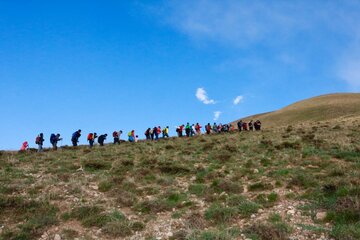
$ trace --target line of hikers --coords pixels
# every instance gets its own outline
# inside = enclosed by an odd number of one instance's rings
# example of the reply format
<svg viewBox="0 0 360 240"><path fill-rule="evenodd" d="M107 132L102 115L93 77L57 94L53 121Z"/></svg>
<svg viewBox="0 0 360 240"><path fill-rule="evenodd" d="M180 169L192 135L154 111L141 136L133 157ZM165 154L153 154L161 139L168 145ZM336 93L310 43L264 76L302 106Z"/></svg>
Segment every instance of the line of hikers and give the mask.
<svg viewBox="0 0 360 240"><path fill-rule="evenodd" d="M187 137L191 137L197 135L201 135L202 126L198 123L190 125L188 122L185 127L184 124L177 127L176 130L178 137L183 137L184 130ZM144 134L147 140L158 140L160 135L162 134L162 138L169 138L169 126L167 126L162 130L160 126L156 126L153 128L148 128ZM235 128L233 124L217 124L215 123L211 126L209 122L205 127L205 134L218 133L223 133L235 131ZM257 131L261 130L261 123L259 120L247 122L241 120L237 122L237 127L238 131ZM89 142L89 147L92 148L94 144L96 137L100 146L103 146L108 134L103 134L99 136L95 133L89 133L87 137L87 141ZM57 150L57 146L58 142L62 140L59 133L54 135L54 133L50 135L50 142L52 145L53 150ZM44 136L42 132L36 137L35 142L38 146L38 153L43 151ZM78 145L79 139L81 136L81 128L72 134L71 141L73 146L75 147ZM120 142L125 140L119 140L123 132L124 131L120 130L118 131L114 131L112 135L114 144L120 144ZM135 131L133 130L128 133L128 142L138 142L138 135L135 135ZM28 149L29 145L26 140L22 145L20 150L24 151Z"/></svg>

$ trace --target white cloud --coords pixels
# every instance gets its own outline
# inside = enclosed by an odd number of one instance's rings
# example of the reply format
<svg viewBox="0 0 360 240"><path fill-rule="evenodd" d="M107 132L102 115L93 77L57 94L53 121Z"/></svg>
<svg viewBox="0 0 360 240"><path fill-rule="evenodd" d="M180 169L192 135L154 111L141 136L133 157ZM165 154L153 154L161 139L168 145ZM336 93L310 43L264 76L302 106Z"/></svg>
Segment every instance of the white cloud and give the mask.
<svg viewBox="0 0 360 240"><path fill-rule="evenodd" d="M250 47L258 46L265 50L263 55L255 53L254 59L259 59L250 65L256 65L256 69L276 69L276 61L280 61L284 65L301 71L310 68L313 73L323 69L326 74L335 69L340 79L352 87L359 88L359 68L360 60L350 61L351 56L339 60L338 55L346 54L348 46L360 40L360 1L354 0L329 1L315 0L310 2L301 0L285 1L274 1L270 4L266 1L255 0L251 1L243 0L199 0L195 1L174 0L170 1L164 1L159 14L167 24L203 46L203 43L217 43L227 48L231 48L246 52ZM227 59L217 68L224 70L240 67L244 68L248 63L241 59L236 61ZM326 61L314 64L315 54L320 54ZM279 56L274 59L264 58L264 56ZM298 41L303 38L307 41ZM243 52L237 55L243 56ZM243 59L249 59L248 55Z"/></svg>
<svg viewBox="0 0 360 240"><path fill-rule="evenodd" d="M218 120L222 112L220 111L216 111L214 112L214 116L213 120L216 121Z"/></svg>
<svg viewBox="0 0 360 240"><path fill-rule="evenodd" d="M215 104L215 101L211 99L209 99L208 95L207 97L207 93L204 88L198 88L196 92L196 97L197 99L205 104Z"/></svg>
<svg viewBox="0 0 360 240"><path fill-rule="evenodd" d="M244 98L243 96L238 96L234 99L233 103L234 105L238 105Z"/></svg>
<svg viewBox="0 0 360 240"><path fill-rule="evenodd" d="M270 4L265 1L227 0L204 0L192 1L175 0L166 2L163 12L168 22L176 29L194 39L209 40L224 43L228 46L243 47L253 44L278 44L300 35L311 32L313 36L326 29L335 33L344 33L351 37L351 32L359 28L358 22L360 6L359 2L352 0L333 1L325 2L321 0L313 0L310 5L308 2L299 0L289 1L276 1Z"/></svg>

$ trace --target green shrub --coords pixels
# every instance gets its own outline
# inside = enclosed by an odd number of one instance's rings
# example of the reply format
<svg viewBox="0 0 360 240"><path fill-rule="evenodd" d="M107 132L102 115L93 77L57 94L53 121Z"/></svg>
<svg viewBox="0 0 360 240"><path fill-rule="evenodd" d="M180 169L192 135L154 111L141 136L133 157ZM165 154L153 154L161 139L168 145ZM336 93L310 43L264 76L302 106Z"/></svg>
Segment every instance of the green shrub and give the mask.
<svg viewBox="0 0 360 240"><path fill-rule="evenodd" d="M234 207L225 207L215 203L216 204L212 204L205 212L205 219L212 222L217 224L224 223L225 223L231 220L237 213L237 209Z"/></svg>
<svg viewBox="0 0 360 240"><path fill-rule="evenodd" d="M353 224L336 224L331 231L330 235L336 239L341 240L356 240L360 239L360 222Z"/></svg>
<svg viewBox="0 0 360 240"><path fill-rule="evenodd" d="M194 185L190 185L188 191L192 194L194 194L198 196L203 196L207 188L208 187L204 184L192 184Z"/></svg>

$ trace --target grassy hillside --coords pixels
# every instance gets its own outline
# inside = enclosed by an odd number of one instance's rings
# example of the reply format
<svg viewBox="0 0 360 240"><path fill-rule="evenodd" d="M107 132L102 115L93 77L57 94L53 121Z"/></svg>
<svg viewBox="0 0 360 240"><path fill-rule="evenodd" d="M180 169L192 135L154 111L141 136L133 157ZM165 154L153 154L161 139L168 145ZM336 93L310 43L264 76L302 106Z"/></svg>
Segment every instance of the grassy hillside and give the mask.
<svg viewBox="0 0 360 240"><path fill-rule="evenodd" d="M347 94L332 94L324 95L312 98L295 103L277 111L251 116L244 118L247 122L251 119L258 119L265 123L263 127L285 126L283 125L293 124L310 121L324 121L342 117L360 116L360 93L349 93Z"/></svg>
<svg viewBox="0 0 360 240"><path fill-rule="evenodd" d="M124 143L119 146L110 145L91 149L84 147L62 149L56 152L32 153L0 152L0 239L198 239L290 239L360 239L360 117L354 117L324 122L287 126L256 132L247 132L164 140L157 142Z"/></svg>

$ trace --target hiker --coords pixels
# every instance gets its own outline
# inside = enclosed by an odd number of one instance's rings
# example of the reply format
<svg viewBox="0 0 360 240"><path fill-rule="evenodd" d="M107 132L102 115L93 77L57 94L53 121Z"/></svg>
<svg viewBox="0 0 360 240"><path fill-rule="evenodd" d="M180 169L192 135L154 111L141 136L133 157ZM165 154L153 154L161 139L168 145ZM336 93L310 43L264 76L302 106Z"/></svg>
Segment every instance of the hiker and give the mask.
<svg viewBox="0 0 360 240"><path fill-rule="evenodd" d="M136 135L135 138L135 142L138 142L138 135Z"/></svg>
<svg viewBox="0 0 360 240"><path fill-rule="evenodd" d="M211 126L209 122L205 127L206 133L206 134L210 134L211 132Z"/></svg>
<svg viewBox="0 0 360 240"><path fill-rule="evenodd" d="M43 150L42 146L43 146L44 139L43 137L43 133L40 133L36 138L35 142L38 146L38 151L36 152L42 152Z"/></svg>
<svg viewBox="0 0 360 240"><path fill-rule="evenodd" d="M24 143L23 141L22 147L21 145L20 151L24 151L28 150L29 146L27 141L25 141Z"/></svg>
<svg viewBox="0 0 360 240"><path fill-rule="evenodd" d="M150 132L151 141L152 140L154 140L154 131L151 127Z"/></svg>
<svg viewBox="0 0 360 240"><path fill-rule="evenodd" d="M257 120L254 124L255 130L257 131L261 130L261 124L260 120Z"/></svg>
<svg viewBox="0 0 360 240"><path fill-rule="evenodd" d="M189 135L194 136L196 134L195 125L196 124L192 124L191 129L191 134Z"/></svg>
<svg viewBox="0 0 360 240"><path fill-rule="evenodd" d="M179 137L182 137L183 136L184 124L180 126L179 129Z"/></svg>
<svg viewBox="0 0 360 240"><path fill-rule="evenodd" d="M242 130L242 124L243 124L242 120L241 120L237 122L238 130L240 133Z"/></svg>
<svg viewBox="0 0 360 240"><path fill-rule="evenodd" d="M165 129L164 127L162 134L163 132L163 138L167 137L168 139L169 137L169 129L168 125Z"/></svg>
<svg viewBox="0 0 360 240"><path fill-rule="evenodd" d="M99 146L104 146L104 141L106 140L107 134L102 134L104 135L100 135L98 138L98 143L101 145Z"/></svg>
<svg viewBox="0 0 360 240"><path fill-rule="evenodd" d="M214 121L213 127L212 125L212 130L215 134L216 133L218 132L218 128L216 123Z"/></svg>
<svg viewBox="0 0 360 240"><path fill-rule="evenodd" d="M155 136L155 140L158 140L158 134L159 136L158 132L158 128L156 126L153 128L153 132Z"/></svg>
<svg viewBox="0 0 360 240"><path fill-rule="evenodd" d="M252 119L248 124L250 132L251 131L253 131L254 130L253 121Z"/></svg>
<svg viewBox="0 0 360 240"><path fill-rule="evenodd" d="M234 132L235 128L234 130L234 125L230 123L229 126L229 130L232 132Z"/></svg>
<svg viewBox="0 0 360 240"><path fill-rule="evenodd" d="M57 142L62 140L62 138L60 138L60 134L59 133L55 135L54 132L52 135L51 133L50 140L51 145L52 143L53 149L54 150L56 151L57 149Z"/></svg>
<svg viewBox="0 0 360 240"><path fill-rule="evenodd" d="M191 129L190 125L188 122L185 127L185 132L187 137L190 137Z"/></svg>
<svg viewBox="0 0 360 240"><path fill-rule="evenodd" d="M135 131L133 130L128 133L128 138L129 142L135 142Z"/></svg>
<svg viewBox="0 0 360 240"><path fill-rule="evenodd" d="M71 140L74 147L77 146L77 145L79 141L79 139L81 135L81 129L79 129L79 130L73 133L72 136Z"/></svg>
<svg viewBox="0 0 360 240"><path fill-rule="evenodd" d="M119 130L118 134L119 140L119 144L121 140L121 136L123 132L122 130Z"/></svg>
<svg viewBox="0 0 360 240"><path fill-rule="evenodd" d="M97 133L89 133L87 137L87 139L89 142L89 147L92 148L95 140L98 136L97 137Z"/></svg>
<svg viewBox="0 0 360 240"><path fill-rule="evenodd" d="M242 128L244 131L248 131L248 124L245 122L243 122Z"/></svg>
<svg viewBox="0 0 360 240"><path fill-rule="evenodd" d="M219 123L218 128L218 133L221 133L222 131L222 125L223 124Z"/></svg>
<svg viewBox="0 0 360 240"><path fill-rule="evenodd" d="M157 130L158 135L159 137L162 131L160 126L159 127L158 125Z"/></svg>
<svg viewBox="0 0 360 240"><path fill-rule="evenodd" d="M146 140L150 140L150 128L149 128L145 131L144 135L146 136Z"/></svg>
<svg viewBox="0 0 360 240"><path fill-rule="evenodd" d="M120 136L122 133L121 129L119 132L115 131L113 133L114 142L112 143L116 144L116 143L120 144Z"/></svg>
<svg viewBox="0 0 360 240"><path fill-rule="evenodd" d="M201 129L202 127L198 124L200 123L196 123L195 127L196 133L197 135L201 135Z"/></svg>

